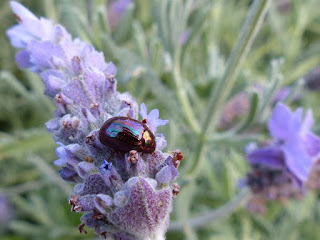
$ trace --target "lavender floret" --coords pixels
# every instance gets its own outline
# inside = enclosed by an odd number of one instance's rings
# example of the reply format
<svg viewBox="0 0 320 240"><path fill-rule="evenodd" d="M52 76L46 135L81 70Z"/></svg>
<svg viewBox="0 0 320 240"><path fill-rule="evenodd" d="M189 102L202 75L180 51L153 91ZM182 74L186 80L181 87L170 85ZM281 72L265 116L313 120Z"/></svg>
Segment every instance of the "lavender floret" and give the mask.
<svg viewBox="0 0 320 240"><path fill-rule="evenodd" d="M179 191L179 186L173 182L178 175L177 169L182 158L181 151L176 151L171 154L160 151L167 145L163 134L156 134L156 141L157 149L150 154L133 151L126 153L118 152L102 144L99 140L98 134L100 128L104 122L112 117L121 116L138 119L138 105L130 94L116 91L116 68L112 62L106 63L103 53L96 51L93 47L79 39L73 39L64 27L44 18L38 18L22 5L16 2L10 2L11 7L19 23L8 30L7 34L13 46L20 49L16 56L17 65L22 69L27 68L41 77L45 86L45 95L55 102L57 109L54 114L54 118L46 123L46 127L58 144L56 152L59 159L53 163L61 168L59 174L66 181L75 183L74 192L69 201L73 211L84 214L81 218L80 232L86 233L85 226L95 229L95 233L105 238L116 239L163 239L169 223L169 216L172 206L172 200ZM142 103L140 113L144 122L155 133L158 126L164 125L169 121L159 119L159 112L156 108L147 114L146 104Z"/></svg>

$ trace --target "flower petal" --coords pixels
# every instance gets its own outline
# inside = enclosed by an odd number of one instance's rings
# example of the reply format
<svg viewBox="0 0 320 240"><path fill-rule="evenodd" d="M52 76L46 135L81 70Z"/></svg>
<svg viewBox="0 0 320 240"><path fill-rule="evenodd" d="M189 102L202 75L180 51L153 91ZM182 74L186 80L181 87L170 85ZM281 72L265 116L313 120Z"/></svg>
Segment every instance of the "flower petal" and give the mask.
<svg viewBox="0 0 320 240"><path fill-rule="evenodd" d="M21 4L15 1L10 1L10 6L12 10L22 21L26 19L31 19L36 20L38 19L34 14Z"/></svg>
<svg viewBox="0 0 320 240"><path fill-rule="evenodd" d="M262 148L251 151L247 156L248 160L249 160L250 164L254 165L255 164L260 164L265 165L269 167L277 169L285 167L284 162L284 156L282 150L278 147L265 147L267 148Z"/></svg>
<svg viewBox="0 0 320 240"><path fill-rule="evenodd" d="M23 50L19 52L18 52L15 57L15 61L16 61L20 69L23 69L28 68L32 66L32 63L30 61L30 52L27 50Z"/></svg>
<svg viewBox="0 0 320 240"><path fill-rule="evenodd" d="M178 175L178 171L173 165L169 165L164 167L156 174L156 180L160 183L169 183L171 181L175 180Z"/></svg>
<svg viewBox="0 0 320 240"><path fill-rule="evenodd" d="M63 59L65 56L63 51L60 46L58 46L49 41L44 42L40 42L32 41L29 46L30 52L32 53L31 56L32 56L31 61L32 63L41 68L47 68L54 67L52 63L52 60L53 56Z"/></svg>
<svg viewBox="0 0 320 240"><path fill-rule="evenodd" d="M29 42L33 40L35 38L21 25L17 25L10 28L6 31L6 33L12 45L17 48L25 48Z"/></svg>
<svg viewBox="0 0 320 240"><path fill-rule="evenodd" d="M291 116L292 114L288 107L281 103L278 103L274 109L271 117L268 123L268 126L270 133L271 136L277 139L281 139L283 140L287 138L290 130L289 125L290 127L291 120Z"/></svg>
<svg viewBox="0 0 320 240"><path fill-rule="evenodd" d="M143 103L141 103L140 108L140 114L144 120L145 119L146 119L148 114L147 113L147 109L145 104Z"/></svg>
<svg viewBox="0 0 320 240"><path fill-rule="evenodd" d="M310 156L314 157L318 155L320 152L320 141L319 137L314 134L310 132L311 133L306 134L306 136L304 138L304 143L306 150Z"/></svg>
<svg viewBox="0 0 320 240"><path fill-rule="evenodd" d="M285 155L285 160L286 164L290 170L297 178L303 182L306 182L310 172L313 162L313 158L309 155L304 147L302 142L296 139L293 139L289 141L283 146L283 150Z"/></svg>
<svg viewBox="0 0 320 240"><path fill-rule="evenodd" d="M314 123L313 114L311 109L309 109L306 113L305 117L302 123L301 130L302 132L306 132L310 131L311 128Z"/></svg>
<svg viewBox="0 0 320 240"><path fill-rule="evenodd" d="M158 119L159 117L159 110L157 109L153 109L153 111L152 109L148 115L148 118L154 119Z"/></svg>

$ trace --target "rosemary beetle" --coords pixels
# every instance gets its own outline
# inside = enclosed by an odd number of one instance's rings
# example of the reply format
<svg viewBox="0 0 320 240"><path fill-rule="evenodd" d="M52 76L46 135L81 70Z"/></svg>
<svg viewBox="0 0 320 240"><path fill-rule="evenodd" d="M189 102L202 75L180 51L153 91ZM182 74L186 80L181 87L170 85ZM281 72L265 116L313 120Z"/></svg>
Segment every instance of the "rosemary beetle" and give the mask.
<svg viewBox="0 0 320 240"><path fill-rule="evenodd" d="M99 131L99 139L101 143L116 150L123 152L128 152L131 150L135 150L139 152L150 153L155 151L156 144L154 135L147 125L137 120L131 118L125 117L114 117L107 120L102 126Z"/></svg>

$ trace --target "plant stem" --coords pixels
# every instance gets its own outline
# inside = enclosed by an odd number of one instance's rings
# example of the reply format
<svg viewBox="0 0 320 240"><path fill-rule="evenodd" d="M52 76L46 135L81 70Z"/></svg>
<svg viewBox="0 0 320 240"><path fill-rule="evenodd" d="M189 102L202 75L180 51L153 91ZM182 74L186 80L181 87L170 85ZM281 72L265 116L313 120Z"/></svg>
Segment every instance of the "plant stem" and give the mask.
<svg viewBox="0 0 320 240"><path fill-rule="evenodd" d="M52 139L52 137L44 130L40 130L37 134L31 135L24 138L16 138L12 141L8 142L9 143L0 144L0 162L6 158L15 156L19 156L26 155L24 154L31 152L29 151L35 152L39 151L41 149L51 149L56 145Z"/></svg>
<svg viewBox="0 0 320 240"><path fill-rule="evenodd" d="M186 224L187 224L193 229L201 228L202 227L217 220L219 220L223 217L225 217L231 214L235 211L242 205L246 203L249 198L251 194L250 195L249 189L245 189L239 193L236 197L224 205L218 208L199 216L189 219ZM168 231L182 231L184 228L184 224L180 222L172 222L169 227Z"/></svg>
<svg viewBox="0 0 320 240"><path fill-rule="evenodd" d="M228 60L226 69L222 78L211 91L206 114L205 116L200 139L196 147L195 156L193 163L188 175L192 178L196 176L200 169L204 160L203 156L203 152L206 136L210 129L216 126L219 115L222 107L231 90L236 78L235 78L241 66L244 61L256 35L261 26L271 0L255 0L249 12L246 20L241 30L236 44Z"/></svg>
<svg viewBox="0 0 320 240"><path fill-rule="evenodd" d="M176 88L176 92L178 100L181 104L182 110L187 121L187 122L192 129L195 134L198 135L200 134L200 128L198 122L195 117L186 93L185 88L183 85L182 76L181 78L180 57L180 51L177 49L174 60L173 73L173 77L175 82Z"/></svg>
<svg viewBox="0 0 320 240"><path fill-rule="evenodd" d="M246 142L258 141L262 139L263 137L263 136L258 134L240 135L233 135L225 134L227 135L222 134L218 134L209 138L208 137L208 142L211 143L222 145L227 145L225 144L231 145L229 144L233 145L240 144Z"/></svg>
<svg viewBox="0 0 320 240"><path fill-rule="evenodd" d="M236 76L248 53L248 52L252 45L254 39L261 27L263 20L268 8L269 4L272 0L255 0L249 12L246 20L243 27L240 32L237 42L228 60L226 69L222 78L217 84L215 88L211 90L208 106L208 111L206 115L205 120L203 127L203 131L206 132L211 126L215 126L217 121L220 110L229 94L236 79Z"/></svg>
<svg viewBox="0 0 320 240"><path fill-rule="evenodd" d="M21 194L26 192L33 191L43 188L46 185L51 184L47 181L36 181L32 182L28 182L17 185L11 187L0 189L0 194L11 195Z"/></svg>

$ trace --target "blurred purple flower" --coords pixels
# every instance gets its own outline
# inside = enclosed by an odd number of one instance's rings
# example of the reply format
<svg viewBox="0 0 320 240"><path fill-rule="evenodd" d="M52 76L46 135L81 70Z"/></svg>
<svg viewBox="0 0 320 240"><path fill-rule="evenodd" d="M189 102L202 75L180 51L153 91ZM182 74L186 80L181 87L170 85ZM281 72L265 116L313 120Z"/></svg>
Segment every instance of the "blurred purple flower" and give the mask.
<svg viewBox="0 0 320 240"><path fill-rule="evenodd" d="M302 108L298 108L293 114L289 108L279 102L276 106L270 119L268 125L271 136L278 142L280 148L284 155L286 165L289 169L297 178L303 182L307 180L310 171L315 158L320 151L320 140L310 129L314 122L311 110L308 110L304 119L302 119Z"/></svg>
<svg viewBox="0 0 320 240"><path fill-rule="evenodd" d="M284 87L278 91L273 98L273 102L280 102L285 100L290 94L292 90L292 88L290 87ZM294 94L292 98L292 101L296 101L300 100L301 96L301 94L297 92L297 93Z"/></svg>
<svg viewBox="0 0 320 240"><path fill-rule="evenodd" d="M250 102L249 95L245 91L241 91L232 97L230 99L223 107L221 116L219 121L218 128L221 129L226 129L230 127L235 124L238 120L247 115L250 108ZM275 92L274 96L272 99L272 103L275 104L278 102L285 101L287 97L291 94L292 87L284 87L278 90L280 91ZM297 103L301 98L301 93L295 92L290 100ZM254 90L258 93L262 93L266 88L262 85L255 85Z"/></svg>
<svg viewBox="0 0 320 240"><path fill-rule="evenodd" d="M219 121L218 128L221 129L225 129L229 127L237 120L241 117L248 113L250 106L250 102L248 94L245 92L240 92L231 98L224 106L222 110L222 113Z"/></svg>
<svg viewBox="0 0 320 240"><path fill-rule="evenodd" d="M250 188L253 194L247 205L249 210L256 213L266 213L266 203L269 201L279 201L284 203L289 198L300 199L304 194L306 189L304 184L287 168L285 161L285 157L281 149L277 145L266 146L253 150L246 155L248 159L252 169L247 175L246 179L246 183Z"/></svg>
<svg viewBox="0 0 320 240"><path fill-rule="evenodd" d="M113 0L109 3L108 8L108 22L111 28L112 29L113 29L117 26L121 19L129 8L133 5L133 0Z"/></svg>
<svg viewBox="0 0 320 240"><path fill-rule="evenodd" d="M259 203L271 200L278 200L283 201L289 198L300 198L306 190L310 181L310 177L320 152L320 139L310 130L313 123L312 110L308 110L303 120L302 115L302 108L298 108L295 112L291 112L289 108L282 103L278 103L274 109L268 124L270 134L273 138L272 142L261 147L252 148L248 148L247 157L253 170L247 176L247 183L255 195L252 203L256 204L256 207L249 206L252 209L265 209L261 206L257 207ZM316 185L319 179L314 179L313 184Z"/></svg>
<svg viewBox="0 0 320 240"><path fill-rule="evenodd" d="M0 229L7 226L10 221L14 218L14 211L11 205L7 196L5 195L0 195Z"/></svg>
<svg viewBox="0 0 320 240"><path fill-rule="evenodd" d="M279 12L283 14L289 13L292 9L293 8L293 4L292 0L279 0L278 2L277 0L276 6Z"/></svg>
<svg viewBox="0 0 320 240"><path fill-rule="evenodd" d="M20 68L28 68L39 75L44 82L46 95L55 102L57 109L54 114L55 118L47 122L45 126L59 145L56 150L58 159L53 163L61 168L59 174L66 181L75 183L74 192L69 201L73 211L86 213L81 217L80 232L86 233L85 226L95 229L95 233L105 238L138 240L139 239L163 239L169 222L169 216L172 206L172 200L179 191L179 186L173 182L178 176L177 167L184 156L177 150L171 154L160 151L167 145L163 134L157 134L155 139L157 148L152 154L133 151L128 153L118 152L102 144L99 139L99 130L103 123L112 117L121 116L138 119L138 106L133 97L126 93L121 93L116 90L116 68L112 62L106 63L103 53L96 51L93 47L78 39L72 39L71 35L63 27L43 18L39 19L23 6L15 1L10 3L19 24L7 30L7 34L13 46L21 49L16 56L16 60ZM159 119L159 112L156 108L148 114L146 106L141 104L141 115L144 121L154 133L158 126L165 124L169 121ZM119 13L126 8L118 6L113 9ZM116 4L124 4L132 1L120 1Z"/></svg>
<svg viewBox="0 0 320 240"><path fill-rule="evenodd" d="M188 39L190 35L190 29L185 29L187 30L183 31L181 35L180 34L180 38L179 41L180 45L184 45Z"/></svg>
<svg viewBox="0 0 320 240"><path fill-rule="evenodd" d="M320 66L318 66L312 70L307 74L304 76L306 88L310 91L319 91L320 87Z"/></svg>

